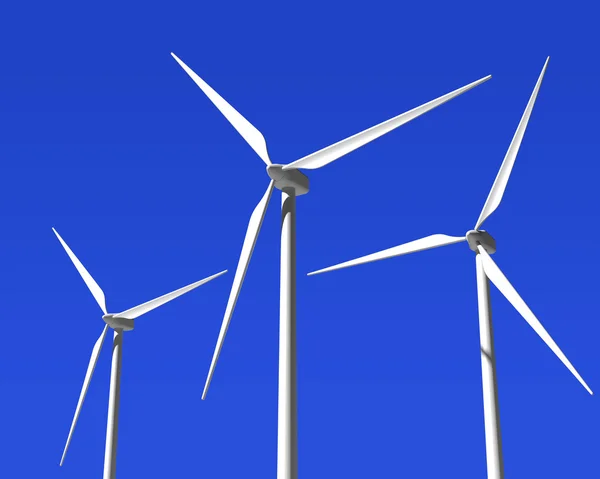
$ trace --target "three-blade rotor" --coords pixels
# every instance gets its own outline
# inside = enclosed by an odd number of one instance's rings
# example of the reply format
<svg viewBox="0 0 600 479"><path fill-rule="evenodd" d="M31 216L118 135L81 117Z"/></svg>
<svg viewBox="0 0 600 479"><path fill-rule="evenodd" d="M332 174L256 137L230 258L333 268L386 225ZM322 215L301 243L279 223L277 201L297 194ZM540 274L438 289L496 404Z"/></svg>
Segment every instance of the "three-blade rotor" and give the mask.
<svg viewBox="0 0 600 479"><path fill-rule="evenodd" d="M490 79L489 75L411 110L311 154L282 167L282 170L305 169L315 169L320 168L334 161L433 109ZM233 283L202 397L204 399L207 393L241 288L273 189L276 185L271 181L263 197L252 214L247 230ZM180 59L172 52L173 57L258 155L267 165L271 165L264 136L236 110Z"/></svg>
<svg viewBox="0 0 600 479"><path fill-rule="evenodd" d="M549 61L549 56L545 63L511 143L477 222L475 230L478 230L483 223L495 210L501 201L530 117ZM308 273L308 276L336 270L380 260L411 253L456 243L467 239L463 237L456 237L436 234L349 261Z"/></svg>
<svg viewBox="0 0 600 479"><path fill-rule="evenodd" d="M586 389L589 393L593 394L591 390L513 287L490 257L483 246L479 245L476 252L482 256L484 268L486 275L548 346ZM479 229L485 220L493 213L500 203L505 190L530 117L549 61L549 57L545 63L501 166L476 225L475 232ZM466 241L467 237L456 237L436 234L401 245L309 273L309 276L385 259Z"/></svg>
<svg viewBox="0 0 600 479"><path fill-rule="evenodd" d="M168 302L218 277L227 272L226 270L211 276L137 306L110 316L131 320L149 312ZM106 324L103 329L92 350L86 373L66 443L60 463L61 467L63 463L72 438L73 433L96 366L101 349L110 324ZM102 310L106 316L107 314L105 300L105 296L103 291L56 230L53 228L54 232Z"/></svg>

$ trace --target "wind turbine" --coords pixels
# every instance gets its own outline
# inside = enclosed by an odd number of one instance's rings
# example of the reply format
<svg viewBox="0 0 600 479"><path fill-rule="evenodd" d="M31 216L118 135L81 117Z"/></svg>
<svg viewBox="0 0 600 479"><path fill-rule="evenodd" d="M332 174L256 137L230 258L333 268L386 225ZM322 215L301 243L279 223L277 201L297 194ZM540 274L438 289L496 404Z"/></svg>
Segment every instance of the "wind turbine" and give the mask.
<svg viewBox="0 0 600 479"><path fill-rule="evenodd" d="M487 467L488 479L500 479L504 478L499 417L496 371L490 298L489 293L489 280L493 283L591 395L591 390L545 329L489 255L496 252L496 242L487 231L480 229L483 223L497 208L502 198L532 111L538 93L549 61L549 56L542 70L488 197L474 229L467 232L464 237L456 237L439 234L433 235L340 264L309 273L313 275L357 265L465 241L476 255L477 284L484 407Z"/></svg>
<svg viewBox="0 0 600 479"><path fill-rule="evenodd" d="M63 453L60 464L62 466L93 374L101 348L109 327L114 330L111 371L104 468L103 479L116 479L116 460L121 368L123 332L133 330L134 326L134 319L224 274L226 270L157 298L119 313L113 314L107 313L105 296L102 290L55 229L53 227L54 232L94 297L104 314L102 318L106 324L100 336L94 345L66 444Z"/></svg>
<svg viewBox="0 0 600 479"><path fill-rule="evenodd" d="M232 315L266 211L274 187L282 191L282 205L280 283L279 378L278 385L278 444L277 479L297 479L296 346L296 284L295 209L296 197L309 192L309 180L299 169L316 169L326 165L484 82L490 79L491 75L481 79L334 144L286 165L271 163L264 137L261 133L172 52L174 58L264 162L267 166L267 173L271 179L266 191L251 215L216 346L202 397L205 399Z"/></svg>

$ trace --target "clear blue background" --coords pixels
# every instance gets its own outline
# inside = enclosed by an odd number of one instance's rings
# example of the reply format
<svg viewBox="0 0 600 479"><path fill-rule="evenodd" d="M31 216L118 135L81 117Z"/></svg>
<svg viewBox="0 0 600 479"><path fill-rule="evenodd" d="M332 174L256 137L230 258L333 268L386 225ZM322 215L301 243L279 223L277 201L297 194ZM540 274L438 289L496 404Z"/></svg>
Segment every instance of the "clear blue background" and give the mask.
<svg viewBox="0 0 600 479"><path fill-rule="evenodd" d="M395 2L304 2L295 4L244 2L81 3L16 2L4 5L0 22L1 57L0 76L0 201L2 217L0 291L0 455L3 478L61 478L102 477L111 347L105 345L64 467L58 465L93 343L103 327L100 311L50 229L55 226L106 292L109 310L116 312L227 268L230 273L137 321L135 331L125 335L118 465L119 478L275 477L279 274L279 193L273 196L207 401L200 398L248 220L268 181L261 161L168 54L173 50L264 133L274 162L287 163L490 73L494 79L323 169L310 172L311 193L298 199L298 309L299 469L301 478L430 477L485 478L485 458L474 256L464 244L309 278L304 273L434 233L463 234L475 223L547 55L551 61L502 205L485 225L498 241L497 262L592 388L600 393L600 325L598 321L598 110L597 13L580 3L421 3L419 7ZM599 478L600 402L587 393L499 293L492 289L506 478Z"/></svg>

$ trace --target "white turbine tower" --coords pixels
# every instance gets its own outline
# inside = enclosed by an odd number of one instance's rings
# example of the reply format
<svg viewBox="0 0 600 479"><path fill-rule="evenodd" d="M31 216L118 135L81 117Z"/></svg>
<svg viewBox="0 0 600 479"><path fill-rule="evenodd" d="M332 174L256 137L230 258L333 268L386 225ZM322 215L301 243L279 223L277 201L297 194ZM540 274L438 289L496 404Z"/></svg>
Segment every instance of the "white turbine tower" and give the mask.
<svg viewBox="0 0 600 479"><path fill-rule="evenodd" d="M174 58L264 162L267 166L267 173L271 179L266 191L251 215L215 350L206 382L202 398L206 396L231 318L266 211L274 187L282 191L281 261L280 266L280 318L278 404L278 444L277 479L297 479L296 346L296 285L295 210L296 196L306 194L309 190L309 179L297 169L316 169L326 165L484 82L491 78L491 75L481 79L316 152L287 165L271 164L265 140L261 133L173 53Z"/></svg>
<svg viewBox="0 0 600 479"><path fill-rule="evenodd" d="M549 57L543 68L489 195L474 229L466 233L466 237L455 237L439 234L433 235L356 259L310 273L312 275L447 245L467 241L470 248L476 255L478 301L485 424L487 466L488 479L500 479L504 477L503 468L494 346L491 309L488 279L492 282L586 389L589 393L594 394L520 296L490 257L496 250L496 243L489 233L480 229L483 223L499 205L504 192L548 64Z"/></svg>
<svg viewBox="0 0 600 479"><path fill-rule="evenodd" d="M102 318L106 324L100 336L94 345L66 444L63 453L60 463L62 467L94 370L109 326L114 330L107 428L104 467L103 479L116 479L116 461L121 367L123 332L133 330L134 326L134 319L200 286L225 273L226 270L162 296L117 314L107 314L105 296L102 290L55 229L53 230L97 302L104 314Z"/></svg>

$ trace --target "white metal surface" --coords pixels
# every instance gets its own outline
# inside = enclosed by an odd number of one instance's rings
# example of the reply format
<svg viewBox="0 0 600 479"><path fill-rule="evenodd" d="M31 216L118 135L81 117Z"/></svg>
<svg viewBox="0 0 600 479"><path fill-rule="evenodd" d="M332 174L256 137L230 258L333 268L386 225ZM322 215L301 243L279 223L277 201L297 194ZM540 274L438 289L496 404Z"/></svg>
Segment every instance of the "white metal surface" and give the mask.
<svg viewBox="0 0 600 479"><path fill-rule="evenodd" d="M227 119L238 132L265 163L270 166L271 162L268 153L265 139L261 132L257 129L205 82L181 60L174 54L174 53L170 53L173 57Z"/></svg>
<svg viewBox="0 0 600 479"><path fill-rule="evenodd" d="M487 472L487 479L504 479L499 411L495 355L489 285L488 279L485 274L481 255L476 255L477 283L480 341L480 349L481 359L485 433Z"/></svg>
<svg viewBox="0 0 600 479"><path fill-rule="evenodd" d="M90 274L56 230L53 227L52 229L75 266L78 271L94 297L96 301L106 315L107 313L105 296L102 290Z"/></svg>
<svg viewBox="0 0 600 479"><path fill-rule="evenodd" d="M584 387L589 393L593 395L592 391L549 334L508 280L485 250L480 246L478 256L481 256L486 275L490 280L513 306L521 315L525 320L555 354Z"/></svg>
<svg viewBox="0 0 600 479"><path fill-rule="evenodd" d="M271 179L266 191L251 215L247 229L229 297L214 353L213 354L209 371L205 384L202 399L205 399L210 385L223 344L233 313L247 270L262 224L273 189L274 181Z"/></svg>
<svg viewBox="0 0 600 479"><path fill-rule="evenodd" d="M284 166L283 170L300 169L316 169L328 164L395 129L490 79L491 74L483 78L388 120ZM267 152L266 142L261 132L257 129L204 81L189 67L172 52L173 57L185 71L262 159L268 165L272 164Z"/></svg>
<svg viewBox="0 0 600 479"><path fill-rule="evenodd" d="M316 169L326 165L378 138L439 106L469 90L492 78L490 75L483 78L422 105L363 131L293 162L284 167L285 170L296 168L297 169Z"/></svg>
<svg viewBox="0 0 600 479"><path fill-rule="evenodd" d="M129 309L123 312L115 314L117 317L129 319L134 319L153 310L162 305L173 300L182 295L226 273L227 269L211 276L166 294L135 307Z"/></svg>
<svg viewBox="0 0 600 479"><path fill-rule="evenodd" d="M82 406L84 401L98 360L99 354L105 338L108 329L108 325L106 325L101 334L94 345L82 387L74 416L72 422L67 441L61 458L60 465L62 466L72 438L73 433L81 411Z"/></svg>
<svg viewBox="0 0 600 479"><path fill-rule="evenodd" d="M116 474L117 445L118 439L118 427L120 396L120 384L122 357L123 330L114 330L110 384L107 421L107 427L105 449L104 468L103 479L116 479Z"/></svg>
<svg viewBox="0 0 600 479"><path fill-rule="evenodd" d="M465 241L466 237L456 237L440 234L435 234L378 252L316 271L308 273L309 276L349 267L381 260L417 252Z"/></svg>
<svg viewBox="0 0 600 479"><path fill-rule="evenodd" d="M549 60L549 56L546 61L515 133L493 185L474 229L478 230L486 219L493 213L500 203L502 198L515 161L537 97Z"/></svg>
<svg viewBox="0 0 600 479"><path fill-rule="evenodd" d="M297 378L296 355L296 261L295 208L296 198L293 190L282 191L281 256L280 261L280 316L279 351L278 408L278 434L277 479L297 479Z"/></svg>

